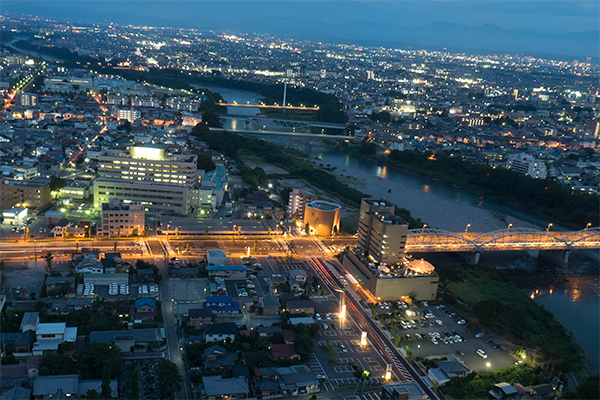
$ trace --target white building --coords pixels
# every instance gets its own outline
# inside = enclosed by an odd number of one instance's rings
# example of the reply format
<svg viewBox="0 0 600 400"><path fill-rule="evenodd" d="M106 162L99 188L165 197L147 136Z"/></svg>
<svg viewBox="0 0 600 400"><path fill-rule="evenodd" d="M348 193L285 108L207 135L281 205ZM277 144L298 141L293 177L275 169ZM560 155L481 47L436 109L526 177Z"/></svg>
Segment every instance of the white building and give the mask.
<svg viewBox="0 0 600 400"><path fill-rule="evenodd" d="M141 204L146 211L165 212L163 213L185 215L190 211L189 198L189 192L191 188L199 185L199 174L197 168L197 156L190 153L166 153L167 146L163 144L145 144L140 146L135 146L126 150L118 149L108 150L106 154L98 157L99 161L98 177L95 181L93 190L95 203L99 204L108 202L110 198L116 198L123 202L135 202Z"/></svg>
<svg viewBox="0 0 600 400"><path fill-rule="evenodd" d="M117 198L111 198L108 203L102 203L102 209L101 226L98 230L98 235L108 237L130 236L136 232L141 235L145 228L145 212L141 204L137 203L121 203Z"/></svg>
<svg viewBox="0 0 600 400"><path fill-rule="evenodd" d="M131 109L115 109L113 112L113 117L119 120L119 121L124 120L128 120L129 122L133 122L141 118L141 114L139 110Z"/></svg>
<svg viewBox="0 0 600 400"><path fill-rule="evenodd" d="M27 213L28 209L26 208L18 208L14 207L7 211L3 212L4 223L10 225L20 225L24 222L27 217Z"/></svg>
<svg viewBox="0 0 600 400"><path fill-rule="evenodd" d="M520 173L539 179L546 179L547 175L547 170L545 164L531 155L527 154L510 154L507 159L506 167Z"/></svg>
<svg viewBox="0 0 600 400"><path fill-rule="evenodd" d="M77 327L66 327L66 322L61 322L59 323L40 323L37 325L36 336L36 341L33 348L33 355L42 355L55 352L61 343L65 342L70 343L74 343L77 338Z"/></svg>
<svg viewBox="0 0 600 400"><path fill-rule="evenodd" d="M288 205L289 207L289 214L293 215L297 213L302 220L304 217L305 205L310 202L318 200L316 196L301 189L294 189L290 192Z"/></svg>
<svg viewBox="0 0 600 400"><path fill-rule="evenodd" d="M223 266L227 264L227 258L226 253L222 250L214 249L216 250L207 250L207 260L209 265Z"/></svg>

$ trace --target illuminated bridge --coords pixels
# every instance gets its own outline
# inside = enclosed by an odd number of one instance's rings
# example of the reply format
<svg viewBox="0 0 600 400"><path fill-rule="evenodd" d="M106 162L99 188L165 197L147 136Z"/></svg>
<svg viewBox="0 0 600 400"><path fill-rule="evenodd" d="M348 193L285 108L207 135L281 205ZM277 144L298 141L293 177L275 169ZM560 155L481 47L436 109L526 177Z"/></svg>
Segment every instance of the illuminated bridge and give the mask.
<svg viewBox="0 0 600 400"><path fill-rule="evenodd" d="M429 228L409 230L407 240L406 253L431 252L464 252L473 254L472 264L477 264L481 251L488 251L541 250L548 257L563 264L567 263L570 250L581 249L600 249L600 226L576 231L544 231L527 228L508 228L487 233L453 232Z"/></svg>

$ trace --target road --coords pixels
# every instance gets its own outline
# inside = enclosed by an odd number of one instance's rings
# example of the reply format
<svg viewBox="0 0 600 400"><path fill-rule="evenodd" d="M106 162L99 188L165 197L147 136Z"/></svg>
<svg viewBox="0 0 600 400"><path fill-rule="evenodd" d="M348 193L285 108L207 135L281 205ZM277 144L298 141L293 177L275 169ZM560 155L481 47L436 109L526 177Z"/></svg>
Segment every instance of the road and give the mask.
<svg viewBox="0 0 600 400"><path fill-rule="evenodd" d="M421 379L417 372L401 355L396 349L394 345L381 330L376 322L372 320L369 314L352 295L346 297L348 308L348 312L353 312L355 316L358 316L359 324L367 330L369 339L379 348L380 352L388 362L392 364L394 373L401 379L406 381L409 380L414 382L420 386L431 399L437 399L441 398L428 387ZM318 259L317 268L321 268L333 285L332 289L343 286L337 277L341 275L343 270L336 260L330 260L325 264Z"/></svg>

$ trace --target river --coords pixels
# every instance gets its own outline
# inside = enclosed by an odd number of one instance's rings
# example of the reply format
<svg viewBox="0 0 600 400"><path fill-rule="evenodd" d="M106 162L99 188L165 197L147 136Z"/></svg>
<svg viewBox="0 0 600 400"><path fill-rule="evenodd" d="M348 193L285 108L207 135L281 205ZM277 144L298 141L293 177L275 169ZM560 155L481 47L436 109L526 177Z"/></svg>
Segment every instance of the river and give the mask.
<svg viewBox="0 0 600 400"><path fill-rule="evenodd" d="M335 172L347 183L364 192L376 197L383 197L398 205L408 209L414 217L420 218L430 226L453 231L467 230L483 232L505 228L510 224L515 227L523 226L546 229L550 221L532 214L526 213L453 187L409 174L346 154L336 148L312 146L307 142L303 148L317 164L321 163L325 166L336 167ZM597 274L590 276L529 276L515 277L515 282L519 288L530 294L539 303L555 314L556 318L568 329L572 332L590 356L596 369L600 370L599 338L600 334L600 282ZM258 104L262 96L256 93L213 87L201 86L220 93L227 102ZM249 108L230 108L229 113L243 115L256 115L260 110ZM241 120L225 120L228 127L232 124L244 124ZM552 229L566 229L554 223ZM282 139L283 143L289 145L288 139Z"/></svg>

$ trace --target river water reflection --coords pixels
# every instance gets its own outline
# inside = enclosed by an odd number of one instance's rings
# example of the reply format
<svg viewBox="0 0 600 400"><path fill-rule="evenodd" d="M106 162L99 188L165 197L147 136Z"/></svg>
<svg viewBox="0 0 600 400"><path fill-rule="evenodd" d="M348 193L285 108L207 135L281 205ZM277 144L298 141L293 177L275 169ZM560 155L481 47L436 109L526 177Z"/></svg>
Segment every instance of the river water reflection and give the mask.
<svg viewBox="0 0 600 400"><path fill-rule="evenodd" d="M513 279L518 287L523 290L540 304L553 313L564 326L571 331L587 352L597 370L600 370L600 278L596 276L515 276Z"/></svg>

